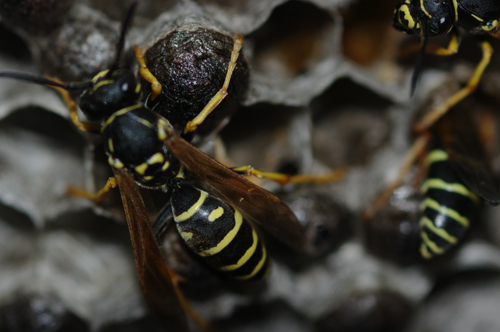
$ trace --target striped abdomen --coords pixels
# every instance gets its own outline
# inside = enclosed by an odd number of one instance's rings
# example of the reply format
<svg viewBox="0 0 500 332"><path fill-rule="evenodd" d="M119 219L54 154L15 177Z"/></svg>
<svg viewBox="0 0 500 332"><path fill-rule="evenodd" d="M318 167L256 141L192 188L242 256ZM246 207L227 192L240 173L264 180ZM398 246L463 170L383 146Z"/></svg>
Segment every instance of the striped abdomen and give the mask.
<svg viewBox="0 0 500 332"><path fill-rule="evenodd" d="M250 224L244 220L239 212L224 202L190 185L179 183L174 186L171 201L172 209L179 233L186 243L196 254L200 256L211 266L232 278L241 280L260 279L266 276L269 269L269 264L265 247Z"/></svg>
<svg viewBox="0 0 500 332"><path fill-rule="evenodd" d="M477 195L467 188L456 172L453 168L445 150L438 148L429 152L426 159L429 168L427 178L422 185L422 191L426 194L420 206L422 213L420 221L422 243L420 250L423 257L428 259L435 255L439 255L445 253L450 247L454 245L463 237L478 203L479 199Z"/></svg>

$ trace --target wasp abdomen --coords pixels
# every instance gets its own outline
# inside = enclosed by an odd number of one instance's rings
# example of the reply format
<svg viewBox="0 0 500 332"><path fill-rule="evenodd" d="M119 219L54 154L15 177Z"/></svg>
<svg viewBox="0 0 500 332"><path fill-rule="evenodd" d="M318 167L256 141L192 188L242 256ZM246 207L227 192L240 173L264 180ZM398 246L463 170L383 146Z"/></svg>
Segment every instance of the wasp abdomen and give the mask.
<svg viewBox="0 0 500 332"><path fill-rule="evenodd" d="M266 250L253 227L243 218L239 211L215 197L190 185L178 183L173 190L171 199L173 214L179 232L186 243L196 254L202 257L211 266L232 278L245 280L262 278L266 275L269 265Z"/></svg>
<svg viewBox="0 0 500 332"><path fill-rule="evenodd" d="M431 150L427 157L427 162L429 166L427 178L422 185L422 190L426 195L420 206L422 212L422 216L420 222L422 242L420 250L423 258L430 258L434 255L438 254L443 254L459 241L464 235L479 200L478 196L470 190L466 186L452 167L447 152L440 148Z"/></svg>

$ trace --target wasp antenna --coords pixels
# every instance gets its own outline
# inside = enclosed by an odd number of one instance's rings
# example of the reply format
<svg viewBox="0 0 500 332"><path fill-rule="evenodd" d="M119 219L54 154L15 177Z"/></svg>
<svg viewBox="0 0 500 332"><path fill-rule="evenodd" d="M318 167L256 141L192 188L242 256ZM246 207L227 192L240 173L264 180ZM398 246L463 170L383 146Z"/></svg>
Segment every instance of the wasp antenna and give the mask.
<svg viewBox="0 0 500 332"><path fill-rule="evenodd" d="M423 38L422 46L420 50L416 64L412 75L410 93L410 97L413 97L415 93L416 89L417 83L419 80L422 70L423 66L423 62L426 49L426 46L428 38L427 35L424 35Z"/></svg>
<svg viewBox="0 0 500 332"><path fill-rule="evenodd" d="M0 77L10 78L19 80L31 83L49 86L58 87L68 90L84 89L89 87L92 85L92 81L84 82L67 82L69 83L59 82L48 79L44 77L18 72L0 72Z"/></svg>
<svg viewBox="0 0 500 332"><path fill-rule="evenodd" d="M131 25L134 13L137 7L138 3L137 1L134 1L129 8L124 20L122 23L119 40L116 46L116 50L115 57L113 64L109 71L111 73L116 70L119 66L120 62L121 54L123 51L125 42L125 38L128 27Z"/></svg>

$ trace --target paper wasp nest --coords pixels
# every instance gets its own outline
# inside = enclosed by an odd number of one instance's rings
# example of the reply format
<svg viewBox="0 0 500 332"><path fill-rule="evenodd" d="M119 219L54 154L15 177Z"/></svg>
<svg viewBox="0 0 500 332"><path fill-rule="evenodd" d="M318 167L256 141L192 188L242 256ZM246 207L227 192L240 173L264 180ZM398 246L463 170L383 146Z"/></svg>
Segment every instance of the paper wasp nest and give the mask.
<svg viewBox="0 0 500 332"><path fill-rule="evenodd" d="M263 290L249 296L242 285L238 291L224 291L192 302L202 316L217 323L221 331L330 331L333 325L343 331L446 331L472 331L482 320L489 330L499 330L498 316L485 314L498 306L500 260L498 210L488 209L456 252L431 263L390 250L414 244L400 234L408 235L414 226L410 221L394 231L393 223L415 216L418 204L413 186L402 187L391 200L394 208L366 229L360 216L395 175L411 141L411 126L421 102L449 77L465 83L479 57L474 36L468 36L453 61L428 56L416 97L409 99L409 82L415 59L399 57L405 37L391 28L394 2L365 0L243 1L216 0L156 1L141 2L127 38L122 65L137 68L130 47L135 44L148 48L158 38L183 23L213 26L228 33L236 32L244 35L243 52L248 61L250 77L249 90L240 108L220 134L232 165L251 165L262 170L321 174L340 167L348 167L347 177L334 184L288 185L282 188L265 180L258 184L281 195L307 225L310 245L304 256L294 256L269 235L264 238L274 259L273 269ZM94 331L144 330L144 326L160 330L148 314L141 297L129 236L118 194L113 192L102 205L65 193L69 185L98 190L111 173L103 155L98 135L80 133L71 122L65 105L51 88L5 79L0 79L0 307L0 327L11 302L25 294L55 296ZM0 70L14 70L52 76L65 81L82 81L109 67L114 55L120 23L128 5L121 1L1 1L1 20ZM494 76L498 62L496 53L482 83L489 88L475 95L489 107L493 106L500 87ZM500 168L499 150L492 159L497 175ZM154 203L161 208L161 195Z"/></svg>

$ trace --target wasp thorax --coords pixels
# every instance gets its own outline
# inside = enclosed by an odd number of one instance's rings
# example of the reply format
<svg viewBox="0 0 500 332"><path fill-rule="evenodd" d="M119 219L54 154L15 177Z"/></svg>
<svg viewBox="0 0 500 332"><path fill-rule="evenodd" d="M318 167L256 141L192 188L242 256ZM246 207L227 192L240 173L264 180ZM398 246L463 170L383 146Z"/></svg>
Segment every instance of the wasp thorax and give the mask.
<svg viewBox="0 0 500 332"><path fill-rule="evenodd" d="M124 69L118 69L111 73L103 72L97 75L94 79L94 84L89 88L84 91L80 97L79 106L89 121L103 121L120 109L133 105L139 99L140 88L134 74L128 70Z"/></svg>

